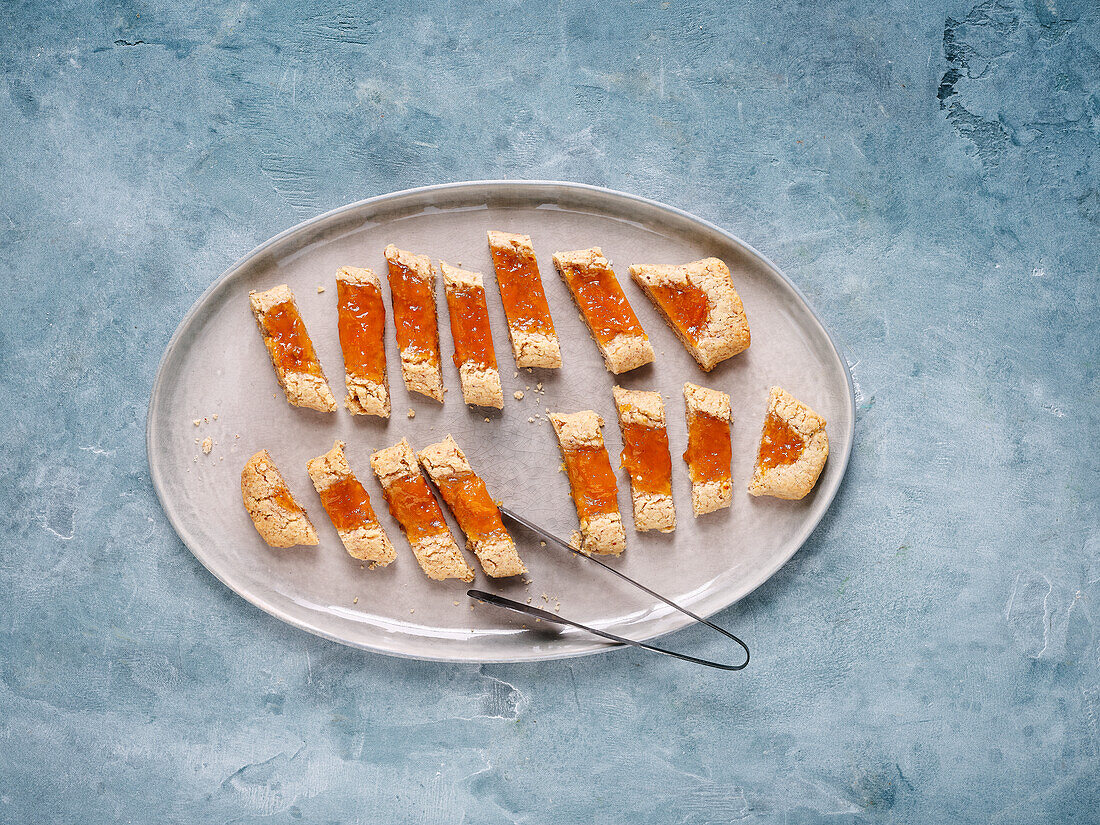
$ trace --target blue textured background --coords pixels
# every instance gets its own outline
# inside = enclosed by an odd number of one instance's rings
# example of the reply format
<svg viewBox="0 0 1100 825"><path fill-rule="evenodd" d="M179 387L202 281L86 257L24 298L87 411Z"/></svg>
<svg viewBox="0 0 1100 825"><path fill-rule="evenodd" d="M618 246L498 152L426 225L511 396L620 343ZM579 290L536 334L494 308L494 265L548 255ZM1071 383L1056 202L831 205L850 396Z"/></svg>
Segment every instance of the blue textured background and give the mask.
<svg viewBox="0 0 1100 825"><path fill-rule="evenodd" d="M1100 510L1097 493L1100 207L1100 10L1089 0L765 3L743 10L708 2L501 5L427 1L366 9L339 1L183 3L4 3L0 39L6 93L0 93L0 401L3 546L0 550L0 822L230 822L619 823L1096 822L1100 817ZM727 676L628 651L536 666L441 666L362 654L285 627L226 590L197 564L169 528L150 486L142 438L146 403L159 356L183 312L229 263L288 225L346 202L419 184L492 177L573 179L628 190L695 211L763 249L803 288L837 336L857 380L859 417L851 472L827 519L789 565L750 598L720 615L755 645L747 673ZM688 629L673 641L704 656L725 653L708 634Z"/></svg>

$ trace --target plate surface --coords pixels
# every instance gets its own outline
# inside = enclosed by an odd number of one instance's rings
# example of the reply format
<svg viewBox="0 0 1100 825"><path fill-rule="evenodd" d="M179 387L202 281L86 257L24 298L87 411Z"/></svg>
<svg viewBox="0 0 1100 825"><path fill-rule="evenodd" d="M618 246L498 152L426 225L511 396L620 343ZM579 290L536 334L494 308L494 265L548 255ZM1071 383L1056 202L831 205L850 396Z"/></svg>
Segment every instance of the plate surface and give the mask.
<svg viewBox="0 0 1100 825"><path fill-rule="evenodd" d="M628 483L619 471L619 502L627 532L627 549L616 566L704 616L730 605L767 580L797 550L822 517L840 484L852 445L854 406L847 366L801 294L764 256L718 228L677 209L609 190L569 183L512 181L459 183L400 192L349 205L290 229L257 248L215 282L190 310L167 347L153 389L146 429L151 476L165 511L184 543L217 578L253 604L300 628L360 648L418 658L477 662L549 659L608 649L608 645L576 630L522 629L520 619L489 605L472 607L463 582L431 582L421 573L369 469L369 454L406 436L417 450L452 433L495 497L564 538L578 527L547 411L597 410L605 420L604 436L615 466L621 445L611 386L658 390L665 396L679 526L673 534L643 534L633 531ZM387 317L387 356L394 415L389 421L345 413L334 274L341 265L369 266L381 275L389 313L383 248L390 243L485 273L492 329L505 390L503 412L472 409L462 403L441 283L436 285L447 401L442 405L404 390L392 323ZM679 263L713 254L728 263L749 319L753 345L707 374L701 371L627 274L630 263ZM547 546L517 528L512 534L530 571L531 584L489 580L479 571L476 586L553 609L584 623L643 640L683 627L691 621L595 567ZM609 374L551 261L552 251L602 246L657 352L657 362L617 378ZM751 498L746 491L770 385L781 385L827 418L831 454L816 490L800 503ZM531 234L563 351L563 369L516 372L486 241L488 228ZM289 283L341 407L335 415L290 407L279 388L248 306L248 291ZM687 444L681 385L688 379L732 395L734 497L731 509L694 519L682 453ZM390 567L368 570L346 554L317 498L305 469L307 460L330 449L335 439L346 440L349 461L367 488L399 555ZM240 470L249 456L266 447L319 531L321 545L276 551L261 541L240 501ZM197 441L210 436L215 448L204 456Z"/></svg>

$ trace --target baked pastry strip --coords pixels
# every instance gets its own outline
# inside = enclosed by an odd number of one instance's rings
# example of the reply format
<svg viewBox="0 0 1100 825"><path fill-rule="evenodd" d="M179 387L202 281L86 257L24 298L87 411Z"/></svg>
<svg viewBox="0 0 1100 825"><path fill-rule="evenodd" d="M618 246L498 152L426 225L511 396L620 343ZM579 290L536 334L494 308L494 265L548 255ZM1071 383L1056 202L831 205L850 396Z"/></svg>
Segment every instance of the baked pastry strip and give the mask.
<svg viewBox="0 0 1100 825"><path fill-rule="evenodd" d="M435 279L429 256L402 251L390 243L385 250L396 336L400 352L403 379L407 389L443 402L443 388L435 297Z"/></svg>
<svg viewBox="0 0 1100 825"><path fill-rule="evenodd" d="M309 461L307 469L324 508L350 556L385 566L395 559L396 553L376 515L366 489L353 473L344 453L345 442L337 440L330 451Z"/></svg>
<svg viewBox="0 0 1100 825"><path fill-rule="evenodd" d="M459 371L464 403L501 409L503 405L503 391L495 355L482 274L457 268L441 261L440 264L448 307L452 336L455 348L454 362Z"/></svg>
<svg viewBox="0 0 1100 825"><path fill-rule="evenodd" d="M241 489L244 506L259 534L269 546L283 548L299 545L317 545L319 541L316 531L305 512L294 499L284 479L267 450L262 450L252 456L243 467L241 475Z"/></svg>
<svg viewBox="0 0 1100 825"><path fill-rule="evenodd" d="M596 412L590 410L571 414L548 414L557 436L581 528L581 549L587 553L619 555L625 548L625 533L617 502L616 480L601 431L603 420Z"/></svg>
<svg viewBox="0 0 1100 825"><path fill-rule="evenodd" d="M620 374L653 361L655 357L652 346L617 280L610 263L598 246L590 249L555 253L553 259L555 266L568 287L605 361L608 370L614 374Z"/></svg>
<svg viewBox="0 0 1100 825"><path fill-rule="evenodd" d="M711 257L681 265L631 265L630 270L631 277L651 300L689 352L703 370L710 371L717 363L743 351L750 345L750 331L742 302L734 286L728 267L721 260Z"/></svg>
<svg viewBox="0 0 1100 825"><path fill-rule="evenodd" d="M382 298L380 279L371 269L343 266L336 274L338 309L338 331L344 361L346 390L345 407L352 414L365 414L388 418L391 411L386 365L385 344L385 306Z"/></svg>
<svg viewBox="0 0 1100 825"><path fill-rule="evenodd" d="M558 368L562 363L559 341L549 309L530 236L490 230L488 234L488 241L507 322L514 356L517 368L535 367Z"/></svg>
<svg viewBox="0 0 1100 825"><path fill-rule="evenodd" d="M336 401L327 383L325 375L298 309L292 291L284 284L263 292L251 291L249 295L250 305L274 369L278 382L290 404L324 412L335 412Z"/></svg>
<svg viewBox="0 0 1100 825"><path fill-rule="evenodd" d="M676 516L671 487L671 460L663 400L658 392L626 390L616 386L613 390L623 442L620 462L630 478L634 525L636 530L670 532L675 528Z"/></svg>
<svg viewBox="0 0 1100 825"><path fill-rule="evenodd" d="M473 551L487 576L497 578L527 573L513 542L504 526L497 506L490 495L484 482L473 470L466 457L449 434L444 441L430 445L418 453L420 464L441 493L444 500L465 534L467 548Z"/></svg>
<svg viewBox="0 0 1100 825"><path fill-rule="evenodd" d="M777 385L771 388L757 458L748 492L755 496L767 495L783 499L797 500L806 496L815 486L828 457L829 446L825 419Z"/></svg>
<svg viewBox="0 0 1100 825"><path fill-rule="evenodd" d="M732 501L731 467L732 450L730 433L731 409L729 394L688 383L684 387L688 435L688 448L682 456L687 464L692 485L692 505L695 516L728 507Z"/></svg>
<svg viewBox="0 0 1100 825"><path fill-rule="evenodd" d="M449 531L443 513L419 469L416 457L408 441L403 438L397 445L376 452L371 456L370 464L382 487L390 512L401 526L420 566L427 576L433 580L458 579L468 582L473 580L474 572L464 557Z"/></svg>

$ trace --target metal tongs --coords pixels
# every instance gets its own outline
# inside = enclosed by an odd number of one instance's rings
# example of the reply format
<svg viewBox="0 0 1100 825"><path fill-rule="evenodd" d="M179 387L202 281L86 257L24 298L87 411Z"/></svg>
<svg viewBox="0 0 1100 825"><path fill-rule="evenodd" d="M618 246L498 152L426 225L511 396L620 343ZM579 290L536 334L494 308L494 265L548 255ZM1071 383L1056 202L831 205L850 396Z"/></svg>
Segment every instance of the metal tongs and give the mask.
<svg viewBox="0 0 1100 825"><path fill-rule="evenodd" d="M579 550L572 545L502 506L500 510L502 515L540 536L548 542L596 564L694 620L707 626L733 641L743 649L745 654L744 662L734 665L724 664L691 656L620 636L587 626L559 615L498 595L471 588L466 595L482 602L536 617L546 622L573 627L620 644L629 645L689 662L726 671L738 671L744 669L749 661L749 650L745 642L733 634L712 622L688 610L596 558Z"/></svg>

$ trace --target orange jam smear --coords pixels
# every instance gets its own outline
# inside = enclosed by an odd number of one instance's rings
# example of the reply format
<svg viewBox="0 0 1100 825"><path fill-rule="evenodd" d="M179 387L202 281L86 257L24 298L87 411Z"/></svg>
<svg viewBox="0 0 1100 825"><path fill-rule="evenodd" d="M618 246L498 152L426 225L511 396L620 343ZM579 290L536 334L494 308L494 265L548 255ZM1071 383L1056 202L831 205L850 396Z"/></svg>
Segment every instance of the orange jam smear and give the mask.
<svg viewBox="0 0 1100 825"><path fill-rule="evenodd" d="M339 530L352 530L377 521L376 516L365 488L354 476L345 476L325 489L320 494L321 501L334 526Z"/></svg>
<svg viewBox="0 0 1100 825"><path fill-rule="evenodd" d="M438 479L437 484L444 499L464 532L470 540L476 542L494 535L507 535L500 517L499 511L481 478L472 472L454 474Z"/></svg>
<svg viewBox="0 0 1100 825"><path fill-rule="evenodd" d="M566 267L565 278L597 342L601 344L608 344L620 334L644 336L644 331L610 267L594 265L580 267L572 266Z"/></svg>
<svg viewBox="0 0 1100 825"><path fill-rule="evenodd" d="M307 373L318 377L322 376L322 371L313 346L300 315L293 301L288 300L275 305L262 316L262 323L274 365L285 372Z"/></svg>
<svg viewBox="0 0 1100 825"><path fill-rule="evenodd" d="M686 334L693 343L697 343L700 336L705 329L708 317L708 303L705 291L699 287L689 282L681 284L661 284L651 287L657 303L675 325Z"/></svg>
<svg viewBox="0 0 1100 825"><path fill-rule="evenodd" d="M598 514L617 512L617 491L615 478L606 449L601 447L580 447L567 450L564 455L567 474L570 482L572 494L579 516L583 522Z"/></svg>
<svg viewBox="0 0 1100 825"><path fill-rule="evenodd" d="M414 355L435 364L439 363L439 344L435 301L430 281L420 277L416 271L397 260L388 261L388 268L397 341L403 356Z"/></svg>
<svg viewBox="0 0 1100 825"><path fill-rule="evenodd" d="M758 464L765 469L790 464L798 459L805 446L803 438L783 419L774 413L769 413L765 419L762 437L758 453Z"/></svg>
<svg viewBox="0 0 1100 825"><path fill-rule="evenodd" d="M622 427L624 446L620 458L622 467L628 471L633 489L636 493L659 495L671 495L671 462L667 432L663 427L652 427L635 424L627 424Z"/></svg>
<svg viewBox="0 0 1100 825"><path fill-rule="evenodd" d="M455 349L454 361L456 368L470 361L482 367L496 369L497 364L493 347L484 289L467 285L459 285L447 290L447 300Z"/></svg>
<svg viewBox="0 0 1100 825"><path fill-rule="evenodd" d="M552 337L556 334L535 257L528 250L518 250L510 245L491 247L491 254L506 316L510 327L527 332L536 332Z"/></svg>
<svg viewBox="0 0 1100 825"><path fill-rule="evenodd" d="M399 478L389 484L384 493L391 513L401 525L411 543L448 531L445 520L437 502L422 477L414 476Z"/></svg>
<svg viewBox="0 0 1100 825"><path fill-rule="evenodd" d="M688 465L690 478L693 483L702 483L731 478L731 461L732 453L729 429L729 422L706 414L696 413L689 422L688 447L683 456Z"/></svg>
<svg viewBox="0 0 1100 825"><path fill-rule="evenodd" d="M346 370L350 375L378 383L382 381L385 373L384 328L385 324L385 312L379 288L373 284L350 284L338 279L337 284L338 306L338 330Z"/></svg>
<svg viewBox="0 0 1100 825"><path fill-rule="evenodd" d="M301 513L302 511L300 507L292 497L288 488L282 487L276 489L273 495L273 499L278 506L283 509L295 513Z"/></svg>

